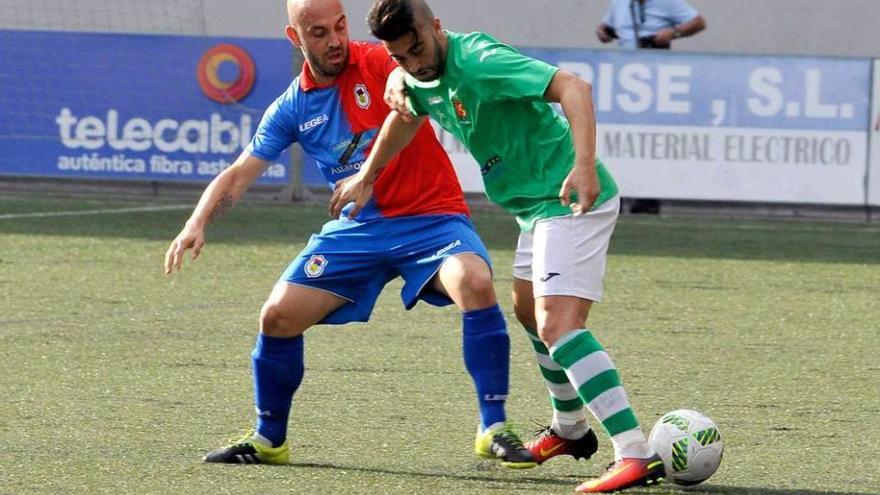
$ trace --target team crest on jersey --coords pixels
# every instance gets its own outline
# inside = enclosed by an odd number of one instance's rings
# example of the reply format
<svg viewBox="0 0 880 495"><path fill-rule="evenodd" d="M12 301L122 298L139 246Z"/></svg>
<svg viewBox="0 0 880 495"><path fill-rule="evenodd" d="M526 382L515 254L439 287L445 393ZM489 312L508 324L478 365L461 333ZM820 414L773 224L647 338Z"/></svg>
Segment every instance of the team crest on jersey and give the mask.
<svg viewBox="0 0 880 495"><path fill-rule="evenodd" d="M456 98L452 98L452 102L454 109L456 115L459 120L460 121L464 122L468 121L468 114L462 103L460 99Z"/></svg>
<svg viewBox="0 0 880 495"><path fill-rule="evenodd" d="M316 278L322 275L329 262L323 255L312 255L304 267L304 271L308 278Z"/></svg>
<svg viewBox="0 0 880 495"><path fill-rule="evenodd" d="M370 107L371 101L371 97L369 93L365 84L360 83L355 85L354 90L355 100L358 107L365 110Z"/></svg>

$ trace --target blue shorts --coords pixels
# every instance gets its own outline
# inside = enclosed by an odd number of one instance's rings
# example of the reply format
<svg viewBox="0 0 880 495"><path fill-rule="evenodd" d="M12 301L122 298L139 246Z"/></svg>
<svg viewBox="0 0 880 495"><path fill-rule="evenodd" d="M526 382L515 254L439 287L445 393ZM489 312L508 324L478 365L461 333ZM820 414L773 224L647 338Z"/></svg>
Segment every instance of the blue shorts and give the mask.
<svg viewBox="0 0 880 495"><path fill-rule="evenodd" d="M448 297L436 291L429 283L447 257L464 253L473 253L481 257L491 266L489 254L468 218L463 215L432 215L424 216L382 218L359 222L345 218L331 221L324 225L320 233L312 236L307 245L291 263L279 280L332 293L350 302L326 316L320 323L327 324L342 324L355 321L367 322L383 286L399 275L405 280L400 294L406 309L411 309L420 299L435 306L444 306L453 303Z"/></svg>

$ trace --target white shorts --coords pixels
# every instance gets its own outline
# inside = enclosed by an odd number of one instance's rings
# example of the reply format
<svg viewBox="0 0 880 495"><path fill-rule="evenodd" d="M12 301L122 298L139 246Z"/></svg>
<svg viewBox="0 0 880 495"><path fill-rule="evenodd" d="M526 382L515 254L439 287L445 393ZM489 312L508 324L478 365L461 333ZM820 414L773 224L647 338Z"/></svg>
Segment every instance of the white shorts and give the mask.
<svg viewBox="0 0 880 495"><path fill-rule="evenodd" d="M598 302L602 299L607 252L611 236L617 220L620 204L620 196L615 196L596 209L580 216L570 215L539 220L531 232L522 232L519 237L513 265L513 274L516 279L532 282L534 297L557 295L573 296Z"/></svg>

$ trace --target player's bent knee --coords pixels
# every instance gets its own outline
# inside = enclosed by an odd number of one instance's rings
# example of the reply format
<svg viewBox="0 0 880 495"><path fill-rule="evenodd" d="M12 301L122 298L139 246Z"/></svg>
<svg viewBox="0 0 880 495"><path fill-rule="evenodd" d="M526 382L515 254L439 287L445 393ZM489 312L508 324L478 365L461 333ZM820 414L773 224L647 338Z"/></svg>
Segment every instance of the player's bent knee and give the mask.
<svg viewBox="0 0 880 495"><path fill-rule="evenodd" d="M538 332L541 339L548 347L552 345L561 337L571 331L584 328L585 326L591 302L583 299L566 296L549 296L541 298L536 301L536 315L538 323Z"/></svg>
<svg viewBox="0 0 880 495"><path fill-rule="evenodd" d="M548 347L550 347L555 344L557 340L565 334L574 329L571 324L566 324L559 322L549 321L545 321L544 324L539 326L538 330L538 335L542 342Z"/></svg>
<svg viewBox="0 0 880 495"><path fill-rule="evenodd" d="M491 269L483 259L471 254L467 254L448 259L441 267L438 277L443 289L458 306L464 311L476 310L490 307L496 304L497 300L495 295Z"/></svg>
<svg viewBox="0 0 880 495"><path fill-rule="evenodd" d="M279 337L295 337L304 333L308 326L296 321L296 318L289 315L278 305L271 303L266 303L262 309L260 319L260 325L261 333L268 336Z"/></svg>
<svg viewBox="0 0 880 495"><path fill-rule="evenodd" d="M494 293L494 289L491 283L483 284L475 283L463 288L460 292L459 300L453 299L460 308L465 311L470 311L483 309L491 307L497 304L497 300Z"/></svg>
<svg viewBox="0 0 880 495"><path fill-rule="evenodd" d="M487 268L486 270L477 270L469 271L464 274L464 284L468 287L468 291L472 297L486 300L487 306L496 303L495 298L493 281L490 273Z"/></svg>

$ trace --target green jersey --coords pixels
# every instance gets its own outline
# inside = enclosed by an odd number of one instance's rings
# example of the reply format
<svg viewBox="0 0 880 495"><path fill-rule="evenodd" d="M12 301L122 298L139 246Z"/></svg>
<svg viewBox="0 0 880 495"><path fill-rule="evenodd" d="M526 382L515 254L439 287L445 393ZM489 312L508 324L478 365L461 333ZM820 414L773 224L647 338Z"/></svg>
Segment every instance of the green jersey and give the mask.
<svg viewBox="0 0 880 495"><path fill-rule="evenodd" d="M538 219L571 214L571 209L561 205L558 197L562 184L574 164L575 154L569 123L543 97L558 68L520 54L517 50L479 32L467 34L447 32L448 48L443 76L436 80L423 83L407 74L408 104L412 113L431 117L466 146L480 165L487 197L515 215L523 231L530 231ZM594 208L616 195L618 190L613 178L603 164L597 159L597 172L601 191Z"/></svg>

